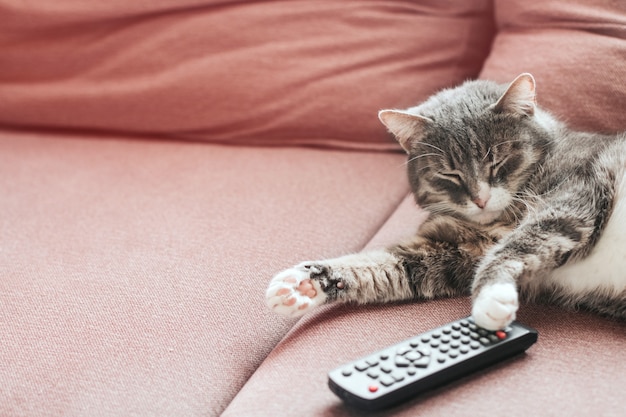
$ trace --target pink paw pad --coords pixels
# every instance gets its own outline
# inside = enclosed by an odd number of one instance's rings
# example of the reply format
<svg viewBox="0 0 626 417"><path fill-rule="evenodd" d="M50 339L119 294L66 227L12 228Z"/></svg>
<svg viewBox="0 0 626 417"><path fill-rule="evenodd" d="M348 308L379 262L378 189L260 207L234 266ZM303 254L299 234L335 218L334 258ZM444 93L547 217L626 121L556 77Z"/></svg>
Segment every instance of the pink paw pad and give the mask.
<svg viewBox="0 0 626 417"><path fill-rule="evenodd" d="M325 302L326 296L318 282L310 279L310 272L304 268L296 267L285 271L275 276L270 283L266 292L266 302L269 307L277 313L292 316L299 316L304 314L313 308Z"/></svg>

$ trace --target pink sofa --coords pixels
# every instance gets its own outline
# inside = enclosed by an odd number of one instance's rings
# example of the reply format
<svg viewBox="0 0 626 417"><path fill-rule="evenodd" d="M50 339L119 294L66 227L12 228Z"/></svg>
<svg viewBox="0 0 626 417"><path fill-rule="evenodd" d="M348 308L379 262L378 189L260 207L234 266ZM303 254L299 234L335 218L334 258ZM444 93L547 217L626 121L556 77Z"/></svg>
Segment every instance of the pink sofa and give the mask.
<svg viewBox="0 0 626 417"><path fill-rule="evenodd" d="M334 256L385 244L414 231L425 215L413 204L404 172L404 155L375 118L379 108L413 106L438 89L478 76L504 82L526 70L536 76L540 104L578 128L605 131L626 130L626 4L609 0L545 0L312 1L158 0L89 2L0 0L0 416L356 416L362 413L346 407L326 388L326 372L342 363L470 313L468 299L367 307L329 306L297 321L273 315L264 305L264 290L272 274L299 261ZM523 305L518 319L540 330L539 341L528 353L414 400L380 415L624 416L626 325L585 312L570 312L547 306Z"/></svg>

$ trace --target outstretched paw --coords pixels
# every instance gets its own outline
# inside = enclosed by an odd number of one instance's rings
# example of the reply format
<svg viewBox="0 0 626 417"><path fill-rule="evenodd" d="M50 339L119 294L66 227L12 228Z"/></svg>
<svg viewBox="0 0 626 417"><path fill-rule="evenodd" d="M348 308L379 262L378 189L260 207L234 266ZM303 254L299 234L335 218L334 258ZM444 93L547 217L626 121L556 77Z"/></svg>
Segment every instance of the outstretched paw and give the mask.
<svg viewBox="0 0 626 417"><path fill-rule="evenodd" d="M498 330L503 329L511 323L515 319L518 308L518 295L514 284L503 283L486 286L480 291L473 304L472 315L477 325L488 330Z"/></svg>
<svg viewBox="0 0 626 417"><path fill-rule="evenodd" d="M324 303L327 297L322 288L319 281L311 278L313 274L319 274L318 267L309 263L303 263L276 275L271 281L266 292L266 301L268 306L277 313L284 315L295 317L303 315L312 309Z"/></svg>

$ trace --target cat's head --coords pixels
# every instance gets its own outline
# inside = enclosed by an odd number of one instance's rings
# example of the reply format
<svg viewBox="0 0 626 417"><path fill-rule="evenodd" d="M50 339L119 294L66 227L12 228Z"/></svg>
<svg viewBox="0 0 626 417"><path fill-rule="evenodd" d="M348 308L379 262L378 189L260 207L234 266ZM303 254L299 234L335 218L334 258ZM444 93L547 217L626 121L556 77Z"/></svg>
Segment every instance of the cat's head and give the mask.
<svg viewBox="0 0 626 417"><path fill-rule="evenodd" d="M550 116L536 108L535 93L535 81L531 74L521 74L510 85L501 85L488 81L469 81L458 87L441 91L420 105L406 110L382 110L378 116L408 154L408 169L409 179L418 204L434 213L445 213L459 216L480 224L489 224L499 219L511 206L547 146L547 131L552 123Z"/></svg>

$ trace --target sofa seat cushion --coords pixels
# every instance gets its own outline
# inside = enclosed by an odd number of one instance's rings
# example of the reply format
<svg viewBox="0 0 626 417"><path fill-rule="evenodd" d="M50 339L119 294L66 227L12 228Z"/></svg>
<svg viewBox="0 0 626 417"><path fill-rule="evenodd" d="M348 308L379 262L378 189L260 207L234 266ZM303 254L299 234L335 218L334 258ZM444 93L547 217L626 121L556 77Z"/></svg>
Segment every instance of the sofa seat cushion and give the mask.
<svg viewBox="0 0 626 417"><path fill-rule="evenodd" d="M98 5L68 0L41 3L3 0L0 15L0 126L129 132L220 142L256 144L307 144L341 147L398 149L375 116L380 108L408 106L443 87L477 76L489 49L493 34L490 0L466 2L431 0L419 2L404 0L374 2L366 0L334 1L327 0L263 1L206 0L108 1Z"/></svg>
<svg viewBox="0 0 626 417"><path fill-rule="evenodd" d="M271 314L264 301L264 290L274 271L308 257L324 257L362 248L408 192L401 155L393 153L239 147L103 136L35 134L0 131L0 333L0 416L186 415L191 416L218 415L294 322Z"/></svg>

